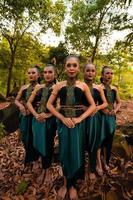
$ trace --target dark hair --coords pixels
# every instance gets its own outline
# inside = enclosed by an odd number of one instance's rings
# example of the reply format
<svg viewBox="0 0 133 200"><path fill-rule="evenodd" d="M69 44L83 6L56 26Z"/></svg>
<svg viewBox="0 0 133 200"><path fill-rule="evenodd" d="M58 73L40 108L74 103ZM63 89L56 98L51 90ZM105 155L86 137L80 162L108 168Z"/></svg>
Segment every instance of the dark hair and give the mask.
<svg viewBox="0 0 133 200"><path fill-rule="evenodd" d="M71 58L75 58L79 64L80 62L79 57L78 56L74 54L71 54L67 56L64 60L64 66L66 64L67 60L69 60Z"/></svg>
<svg viewBox="0 0 133 200"><path fill-rule="evenodd" d="M103 79L102 75L103 75L106 69L111 69L111 67L109 66L104 65L102 68L100 80L101 83L103 83Z"/></svg>
<svg viewBox="0 0 133 200"><path fill-rule="evenodd" d="M56 68L54 64L50 63L47 63L49 64L45 64L47 65L43 68L48 67L53 67L54 71L56 71Z"/></svg>
<svg viewBox="0 0 133 200"><path fill-rule="evenodd" d="M101 75L103 75L106 69L111 69L111 67L110 66L106 66L106 65L102 67Z"/></svg>
<svg viewBox="0 0 133 200"><path fill-rule="evenodd" d="M97 68L95 64L92 62L91 61L91 60L85 64L83 68L84 72L85 70L89 65L93 65L95 68L96 69Z"/></svg>

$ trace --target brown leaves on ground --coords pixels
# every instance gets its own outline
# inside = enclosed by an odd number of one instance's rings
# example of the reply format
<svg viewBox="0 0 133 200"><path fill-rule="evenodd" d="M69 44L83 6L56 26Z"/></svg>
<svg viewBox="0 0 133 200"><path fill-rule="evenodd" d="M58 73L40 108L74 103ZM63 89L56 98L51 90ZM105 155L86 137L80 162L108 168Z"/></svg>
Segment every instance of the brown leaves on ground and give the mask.
<svg viewBox="0 0 133 200"><path fill-rule="evenodd" d="M24 169L24 163L23 165L24 155L24 150L21 140L20 142L18 131L5 137L1 140L0 147L0 199L3 200L58 200L57 195L57 190L61 187L63 183L62 172L60 165L57 161L53 163L50 169L51 175L51 181L46 183L45 182L40 186L37 184L36 179L40 173L41 169L40 161L35 165L33 171ZM117 154L117 155L113 154L112 156L110 165L111 169L111 174L104 173L103 177L99 177L97 174L97 180L91 183L87 178L83 181L79 181L77 185L78 191L79 199L84 200L125 200L131 200L133 197L133 191L132 187L133 177L133 163L131 159L126 157L124 158ZM132 104L130 105L130 109L127 109L128 105L127 103L122 105L122 113L125 112L124 116L120 113L118 117L121 121L120 124L127 122L128 120L133 121L133 116L131 110ZM58 145L57 138L55 139L56 145ZM86 166L86 170L88 173L88 166ZM128 115L127 110L129 111L130 117ZM125 120L125 116L127 116L127 121ZM86 162L88 159L86 156ZM65 198L68 199L68 197Z"/></svg>
<svg viewBox="0 0 133 200"><path fill-rule="evenodd" d="M127 101L129 102L122 101L121 107L120 110L117 115L117 124L120 125L126 124L129 123L133 123L133 102L131 101Z"/></svg>

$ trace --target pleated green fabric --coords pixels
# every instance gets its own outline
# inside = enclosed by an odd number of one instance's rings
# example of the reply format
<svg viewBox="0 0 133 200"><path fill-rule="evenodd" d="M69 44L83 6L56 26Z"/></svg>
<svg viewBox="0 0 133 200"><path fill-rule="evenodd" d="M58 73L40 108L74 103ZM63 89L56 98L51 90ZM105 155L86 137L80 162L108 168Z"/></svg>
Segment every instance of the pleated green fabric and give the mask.
<svg viewBox="0 0 133 200"><path fill-rule="evenodd" d="M49 152L47 150L47 145L46 143L50 141L47 141L47 134L53 135L54 138L54 134L56 130L56 122L55 117L51 116L53 117L51 117L47 119L45 119L47 120L43 122L39 122L34 118L33 117L32 123L33 139L33 145L36 150L43 156L49 155L48 154ZM52 141L52 136L51 139Z"/></svg>
<svg viewBox="0 0 133 200"><path fill-rule="evenodd" d="M21 132L21 139L25 147L26 146L27 146L29 136L28 131L29 133L30 119L31 116L25 116L20 113L19 115L19 119L21 123L19 124L19 128Z"/></svg>
<svg viewBox="0 0 133 200"><path fill-rule="evenodd" d="M101 121L101 115L98 111L94 116L88 117L86 120L86 131L88 143L88 147L90 152L94 152L93 151L98 149L100 145L100 137Z"/></svg>
<svg viewBox="0 0 133 200"><path fill-rule="evenodd" d="M79 170L82 165L83 167L84 157L84 146L85 136L85 121L83 121L79 124L78 124L73 128L71 128L71 129L65 126L62 122L58 120L57 122L57 126L59 139L59 153L60 161L62 166L63 172L67 179L73 177L75 173Z"/></svg>
<svg viewBox="0 0 133 200"><path fill-rule="evenodd" d="M102 116L102 120L101 131L101 139L100 137L101 142L105 139L107 135L113 135L115 131L116 127L116 117L115 116L111 116L103 114L100 116Z"/></svg>

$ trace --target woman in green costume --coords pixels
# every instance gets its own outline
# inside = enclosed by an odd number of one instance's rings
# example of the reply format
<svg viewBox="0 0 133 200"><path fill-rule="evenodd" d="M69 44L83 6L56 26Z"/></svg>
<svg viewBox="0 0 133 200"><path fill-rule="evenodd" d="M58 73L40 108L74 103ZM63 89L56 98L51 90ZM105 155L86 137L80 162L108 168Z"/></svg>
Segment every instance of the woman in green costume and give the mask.
<svg viewBox="0 0 133 200"><path fill-rule="evenodd" d="M47 106L51 113L57 117L58 119L57 127L59 140L59 148L60 160L64 176L64 186L59 189L58 194L58 199L64 199L68 189L70 200L74 200L78 199L78 196L76 188L76 183L78 179L84 178L84 150L85 144L84 146L85 138L85 120L83 120L93 112L95 108L95 104L92 97L87 85L83 82L77 80L77 75L79 71L79 61L78 57L73 55L69 55L65 60L65 71L67 76L67 80L61 82L56 84L50 97L48 101ZM58 96L60 100L60 111L57 111L54 105L53 105L55 100ZM89 106L86 111L84 111L83 100L86 96Z"/></svg>
<svg viewBox="0 0 133 200"><path fill-rule="evenodd" d="M33 144L34 148L38 151L41 157L42 163L42 171L40 175L37 179L38 183L41 184L45 181L49 181L50 179L49 167L51 166L54 150L54 138L56 130L56 118L47 110L46 105L46 104L51 93L54 85L55 77L55 68L53 65L49 64L44 69L44 76L45 84L40 85L36 87L31 96L29 99L27 104L28 108L33 115L34 116L32 122L33 140ZM36 102L37 106L35 109L33 105L32 106L33 102Z"/></svg>
<svg viewBox="0 0 133 200"><path fill-rule="evenodd" d="M105 154L103 159L104 169L108 172L110 171L109 164L109 162L111 154L111 150L113 141L113 137L115 132L116 126L116 114L119 110L121 105L121 103L117 88L111 85L113 74L111 67L105 66L102 68L101 77L101 85L99 85L103 88L106 99L108 104L107 108L103 109L102 112L102 124L101 137L104 138L102 145L102 150L105 150Z"/></svg>
<svg viewBox="0 0 133 200"><path fill-rule="evenodd" d="M28 78L30 83L27 85L23 85L18 93L18 94L15 100L15 103L18 107L20 111L20 116L19 118L20 122L19 126L21 133L22 138L22 142L23 142L26 154L25 155L25 165L37 160L38 158L38 153L33 146L33 142L32 125L32 115L29 111L26 104L30 96L36 85L38 85L39 73L38 68L34 67L28 69Z"/></svg>
<svg viewBox="0 0 133 200"><path fill-rule="evenodd" d="M96 166L97 152L99 155L100 148L99 150L100 142L100 137L101 129L100 131L101 121L101 116L99 112L99 110L106 108L107 106L106 97L105 99L104 93L102 88L94 83L94 81L96 74L96 67L94 64L90 63L89 63L84 66L84 80L85 82L88 86L91 92L91 93L96 105L96 109L95 110L90 117L87 117L86 122L86 136L87 150L89 154L90 172L90 176L89 174L90 180L96 180L95 171L101 176L103 175L101 164L97 163L97 168ZM86 101L85 100L85 105L88 106L88 102Z"/></svg>

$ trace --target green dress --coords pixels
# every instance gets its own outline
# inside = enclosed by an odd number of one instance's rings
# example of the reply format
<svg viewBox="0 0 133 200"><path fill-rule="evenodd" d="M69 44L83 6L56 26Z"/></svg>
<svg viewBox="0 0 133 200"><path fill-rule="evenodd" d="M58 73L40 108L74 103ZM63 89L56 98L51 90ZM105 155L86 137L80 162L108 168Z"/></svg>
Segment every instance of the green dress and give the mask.
<svg viewBox="0 0 133 200"><path fill-rule="evenodd" d="M59 139L59 154L60 160L62 167L64 176L68 179L67 180L68 187L75 186L76 182L78 178L84 178L84 150L85 144L84 146L85 138L85 121L83 121L79 124L78 124L73 128L69 128L60 121L58 120L57 126ZM84 92L78 87L74 86L68 87L70 86L65 86L60 89L58 95L60 99L60 103L61 107L60 112L63 116L72 118L73 117L78 117L84 112L82 103L84 98Z"/></svg>
<svg viewBox="0 0 133 200"><path fill-rule="evenodd" d="M25 164L28 163L32 162L38 159L38 153L33 146L33 140L32 125L32 121L33 115L31 114L24 116L24 115L20 113L19 120L20 121L19 126L21 133L21 138L25 148L26 153L25 158ZM27 102L31 94L34 89L35 88L31 85L29 85L29 87L23 90L22 95L20 100L24 106L26 106L26 102Z"/></svg>
<svg viewBox="0 0 133 200"><path fill-rule="evenodd" d="M43 122L41 122L37 121L33 116L32 126L33 136L33 144L34 148L38 151L42 159L42 168L47 168L51 166L54 150L54 138L56 131L56 118L53 116L50 117ZM50 87L45 87L40 89L37 93L36 98L36 105L38 105L36 108L37 113L43 113L41 112L49 113L49 112L46 108L46 104L51 93L52 89L53 88L51 88L53 84L52 84L48 86Z"/></svg>
<svg viewBox="0 0 133 200"><path fill-rule="evenodd" d="M102 116L102 123L101 134L102 150L104 149L102 148L106 148L106 161L108 165L110 159L112 146L114 133L115 133L116 125L116 116L113 116L107 115L101 112ZM116 90L110 88L105 86L104 92L106 99L108 103L108 109L110 110L114 109L114 104L116 100Z"/></svg>
<svg viewBox="0 0 133 200"><path fill-rule="evenodd" d="M101 127L101 116L100 112L97 112L96 114L87 118L86 119L86 144L87 150L89 154L90 170L93 174L95 172L96 164L97 152L100 145L100 141ZM99 91L95 88L91 87L90 89L91 93L96 105L100 105L102 103ZM88 104L86 100L84 104L87 106Z"/></svg>

